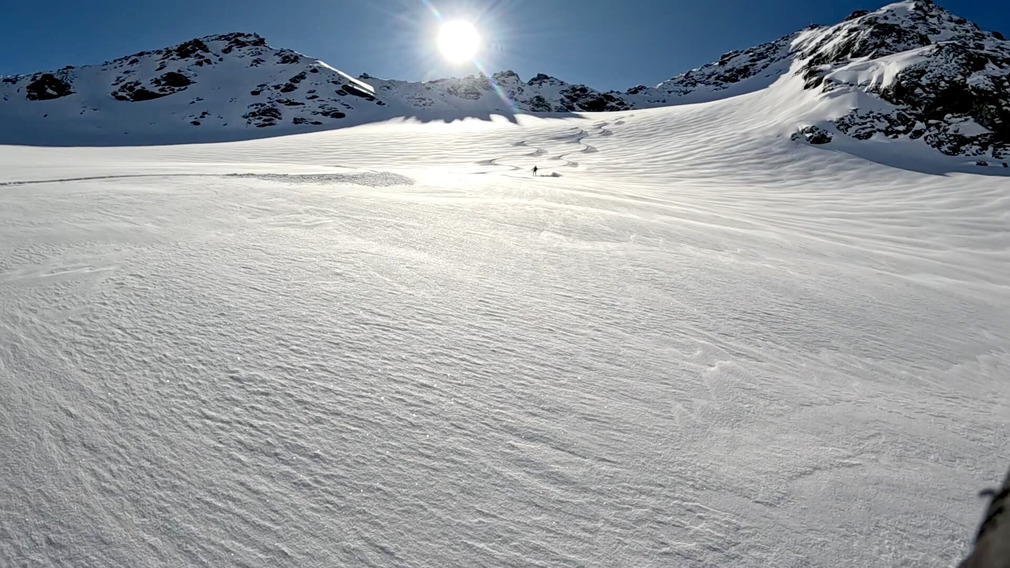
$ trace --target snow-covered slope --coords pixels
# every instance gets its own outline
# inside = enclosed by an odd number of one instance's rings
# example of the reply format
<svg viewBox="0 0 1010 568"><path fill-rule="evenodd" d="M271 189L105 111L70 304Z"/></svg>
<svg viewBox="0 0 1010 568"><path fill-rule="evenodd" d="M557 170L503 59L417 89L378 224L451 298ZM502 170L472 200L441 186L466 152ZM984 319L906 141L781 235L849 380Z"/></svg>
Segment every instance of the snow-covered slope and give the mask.
<svg viewBox="0 0 1010 568"><path fill-rule="evenodd" d="M269 47L263 38L253 34L230 34L200 38L169 48L127 56L104 64L35 74L0 78L0 143L54 145L139 144L196 142L235 139L328 129L401 117L448 119L495 114L510 115L521 111L545 112L603 111L629 108L618 98L541 75L524 84L513 72L501 72L492 78L474 77L417 83L352 78L324 63L292 51Z"/></svg>
<svg viewBox="0 0 1010 568"><path fill-rule="evenodd" d="M823 144L839 133L858 139L920 140L945 154L985 157L1001 161L1009 156L1010 140L1010 45L999 32L986 32L928 0L911 0L886 6L874 12L861 11L851 14L844 22L828 27L813 27L773 42L740 52L727 53L719 61L681 75L652 88L638 86L625 96L636 108L710 100L766 88L778 80L796 75L803 77L804 87L823 95L822 113L806 113L806 138ZM788 88L797 89L794 81Z"/></svg>
<svg viewBox="0 0 1010 568"><path fill-rule="evenodd" d="M639 85L620 95L638 108L646 108L711 101L747 93L769 87L778 79L789 72L793 62L793 45L798 34L794 34L775 41L745 50L728 52L717 61L679 75L654 87Z"/></svg>
<svg viewBox="0 0 1010 568"><path fill-rule="evenodd" d="M270 48L261 37L251 34L230 34L197 39L166 49L136 54L103 64L0 79L0 143L73 145L78 144L134 144L217 140L252 136L265 128L276 134L337 127L352 113L358 122L388 117L369 86L321 62L288 50Z"/></svg>
<svg viewBox="0 0 1010 568"><path fill-rule="evenodd" d="M718 61L680 75L653 87L639 85L625 92L603 93L541 74L525 82L513 72L414 83L363 76L355 80L321 62L288 50L270 48L259 36L244 34L205 37L166 49L134 55L102 65L0 79L0 143L57 145L132 144L225 140L328 129L402 117L441 120L525 113L571 113L621 110L706 102L763 90L776 91L775 102L788 105L809 99L802 90L817 95L816 110L808 105L752 109L756 114L775 114L783 127L811 143L831 143L832 139L847 138L835 147L873 152L850 141L898 140L913 150L924 145L951 156L973 157L979 165L1003 165L1010 145L1010 44L997 32L985 32L927 0L907 0L873 12L859 11L835 26L810 28L750 49L727 53Z"/></svg>
<svg viewBox="0 0 1010 568"><path fill-rule="evenodd" d="M1007 178L955 171L932 176L789 140L782 118L753 108L816 108L819 93L766 89L711 103L550 119L396 122L251 141L162 147L0 148L0 509L0 566L683 566L904 566L948 568L966 555L985 503L975 495L1004 472L1010 439L1010 244Z"/></svg>

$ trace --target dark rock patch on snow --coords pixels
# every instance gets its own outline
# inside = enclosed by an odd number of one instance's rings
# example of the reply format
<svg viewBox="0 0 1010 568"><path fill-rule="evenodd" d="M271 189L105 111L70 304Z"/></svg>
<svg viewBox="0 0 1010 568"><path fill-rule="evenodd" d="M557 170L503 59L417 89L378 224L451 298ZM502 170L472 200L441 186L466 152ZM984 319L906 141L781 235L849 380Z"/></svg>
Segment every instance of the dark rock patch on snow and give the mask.
<svg viewBox="0 0 1010 568"><path fill-rule="evenodd" d="M33 101L50 100L60 98L72 94L73 92L70 80L62 79L52 74L45 73L41 75L28 84L26 88L26 99Z"/></svg>
<svg viewBox="0 0 1010 568"><path fill-rule="evenodd" d="M247 124L260 128L274 126L282 117L281 111L272 105L264 103L255 103L249 107L249 111L241 117L245 119Z"/></svg>
<svg viewBox="0 0 1010 568"><path fill-rule="evenodd" d="M832 137L830 133L815 125L810 125L801 129L791 137L794 140L804 140L811 144L819 145L822 144L826 144L832 141Z"/></svg>

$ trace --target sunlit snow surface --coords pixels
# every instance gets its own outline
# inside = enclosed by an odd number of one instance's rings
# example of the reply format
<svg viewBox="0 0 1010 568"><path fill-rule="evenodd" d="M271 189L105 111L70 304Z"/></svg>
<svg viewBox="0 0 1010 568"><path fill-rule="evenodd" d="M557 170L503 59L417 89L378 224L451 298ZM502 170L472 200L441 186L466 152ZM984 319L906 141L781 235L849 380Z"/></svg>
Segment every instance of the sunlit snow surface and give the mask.
<svg viewBox="0 0 1010 568"><path fill-rule="evenodd" d="M0 148L0 564L43 566L950 566L966 552L983 507L975 492L1003 475L1010 443L1010 179L994 168L923 174L789 141L742 103L543 120L379 125L302 136L212 145L122 148Z"/></svg>

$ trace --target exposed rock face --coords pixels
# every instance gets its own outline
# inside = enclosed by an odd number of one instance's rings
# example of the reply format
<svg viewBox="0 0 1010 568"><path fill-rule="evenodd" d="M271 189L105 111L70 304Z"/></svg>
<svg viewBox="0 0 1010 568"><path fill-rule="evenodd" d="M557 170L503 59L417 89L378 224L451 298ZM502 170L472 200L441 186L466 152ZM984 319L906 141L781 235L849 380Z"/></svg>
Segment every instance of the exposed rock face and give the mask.
<svg viewBox="0 0 1010 568"><path fill-rule="evenodd" d="M816 125L809 125L800 130L792 136L792 140L805 140L811 144L819 145L822 144L826 144L832 141L832 135Z"/></svg>
<svg viewBox="0 0 1010 568"><path fill-rule="evenodd" d="M475 108L505 112L589 112L622 110L631 108L630 104L616 93L603 93L582 85L573 85L556 78L540 74L525 82L512 70L496 73L490 77L478 76L444 79L418 83L376 79L366 75L360 78L373 84L384 99L410 109L429 110L444 109L448 111Z"/></svg>
<svg viewBox="0 0 1010 568"><path fill-rule="evenodd" d="M266 47L266 42L264 38L254 34L233 33L219 36L221 40L227 42L225 46L221 49L221 53L225 54L229 54L236 49L240 49L250 47Z"/></svg>
<svg viewBox="0 0 1010 568"><path fill-rule="evenodd" d="M599 93L583 85L574 85L561 90L560 93L564 99L561 104L566 110L596 112L623 110L630 108L627 102L611 93Z"/></svg>
<svg viewBox="0 0 1010 568"><path fill-rule="evenodd" d="M169 72L149 80L146 84L136 81L132 81L121 83L116 90L111 93L112 97L120 101L140 102L160 98L183 90L194 82L186 76L177 72Z"/></svg>
<svg viewBox="0 0 1010 568"><path fill-rule="evenodd" d="M259 128L273 126L282 119L282 114L280 110L272 105L264 103L255 103L249 107L250 111L243 115L248 124Z"/></svg>
<svg viewBox="0 0 1010 568"><path fill-rule="evenodd" d="M121 84L118 89L111 93L112 97L120 101L138 102L156 99L165 95L148 89L146 89L138 80Z"/></svg>
<svg viewBox="0 0 1010 568"><path fill-rule="evenodd" d="M152 80L152 84L161 87L168 88L181 89L192 84L191 80L183 74L175 72L168 72L161 76Z"/></svg>
<svg viewBox="0 0 1010 568"><path fill-rule="evenodd" d="M66 79L62 79L52 74L46 73L40 75L29 83L26 88L26 99L34 101L49 100L63 97L73 93L72 87L70 81Z"/></svg>
<svg viewBox="0 0 1010 568"><path fill-rule="evenodd" d="M1004 157L1010 147L1010 45L996 34L981 31L976 25L951 14L929 1L920 0L888 6L879 11L858 16L825 32L821 37L799 42L802 48L799 55L806 57L802 70L809 88L819 88L826 92L853 87L880 98L894 107L888 111L856 109L835 122L841 131L861 139L877 134L892 138L922 138L927 144L948 155ZM870 60L853 62L862 57Z"/></svg>
<svg viewBox="0 0 1010 568"><path fill-rule="evenodd" d="M881 108L857 108L833 121L840 132L861 140L875 136L921 140L945 154L971 156L990 155L998 159L1010 153L1010 46L1000 33L982 31L976 25L946 11L929 0L907 0L873 12L862 10L853 13L843 22L831 27L814 26L781 39L742 51L726 53L719 61L687 72L655 87L636 86L621 95L637 108L706 100L754 91L783 76L794 74L804 79L805 88L827 93L841 90L860 91L882 100Z"/></svg>

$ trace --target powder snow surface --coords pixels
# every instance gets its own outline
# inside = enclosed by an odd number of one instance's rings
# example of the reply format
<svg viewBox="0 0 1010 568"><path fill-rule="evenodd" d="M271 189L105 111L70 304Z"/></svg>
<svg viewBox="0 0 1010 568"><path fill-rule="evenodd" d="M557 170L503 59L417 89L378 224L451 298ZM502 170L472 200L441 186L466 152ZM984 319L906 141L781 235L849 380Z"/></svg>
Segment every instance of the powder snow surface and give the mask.
<svg viewBox="0 0 1010 568"><path fill-rule="evenodd" d="M753 102L760 93L716 103L554 120L387 123L322 133L214 145L117 148L0 147L0 564L43 566L951 566L965 554L983 507L975 492L1002 476L1010 443L1010 185L999 167L931 174L790 141ZM868 140L856 154L873 157L887 145Z"/></svg>

